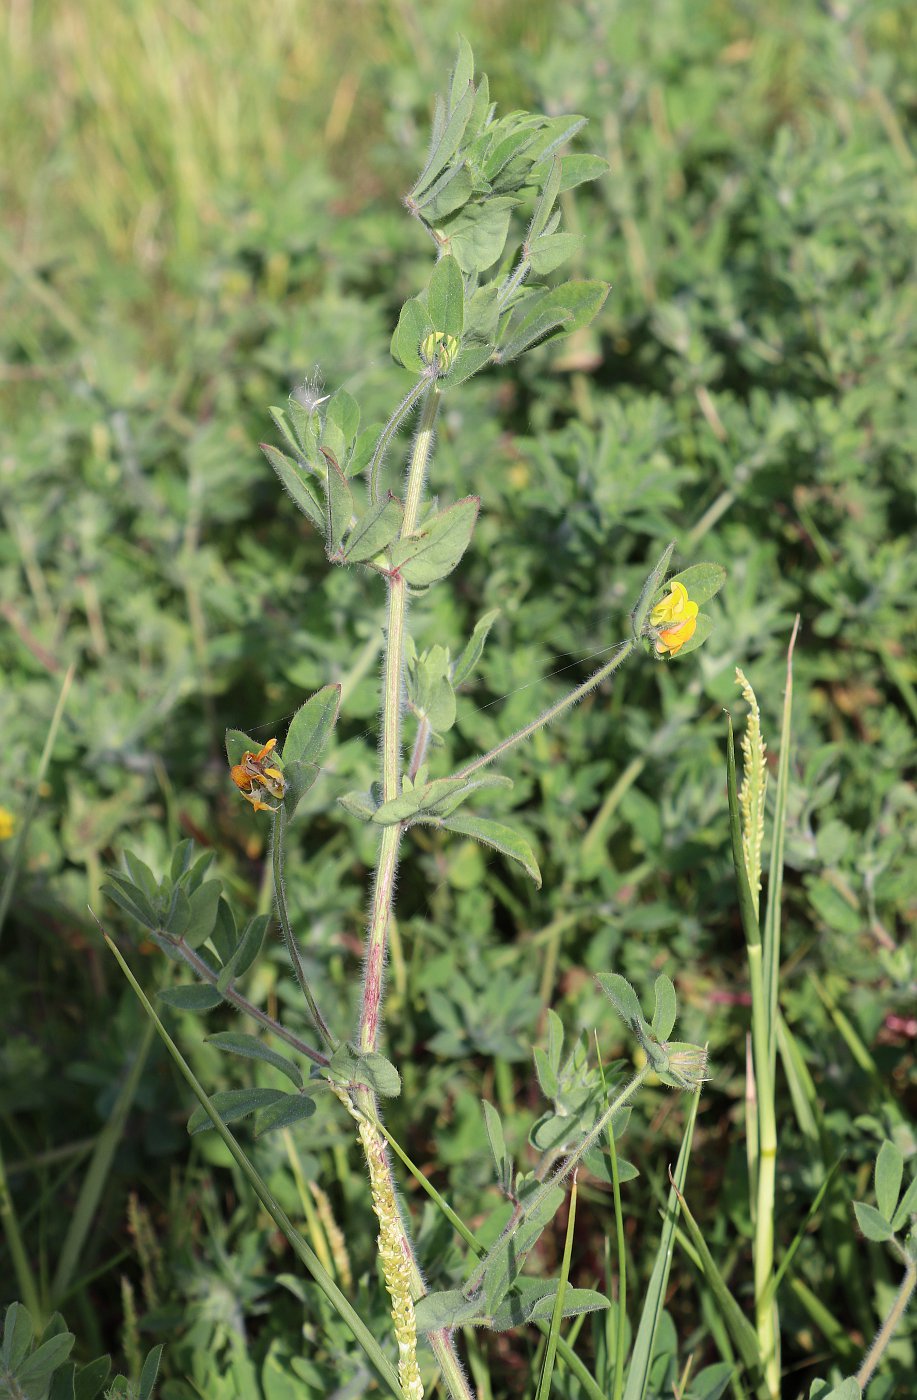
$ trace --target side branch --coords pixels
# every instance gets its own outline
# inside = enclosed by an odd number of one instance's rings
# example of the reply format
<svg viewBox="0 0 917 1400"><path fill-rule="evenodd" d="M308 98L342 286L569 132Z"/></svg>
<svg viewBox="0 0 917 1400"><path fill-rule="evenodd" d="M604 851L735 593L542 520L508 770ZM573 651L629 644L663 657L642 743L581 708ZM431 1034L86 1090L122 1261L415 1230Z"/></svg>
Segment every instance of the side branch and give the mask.
<svg viewBox="0 0 917 1400"><path fill-rule="evenodd" d="M544 726L550 723L588 694L612 674L633 651L636 644L632 639L621 644L613 657L584 682L552 705L537 718L513 733L490 750L472 761L452 774L452 778L466 778L498 759L507 751L531 736Z"/></svg>

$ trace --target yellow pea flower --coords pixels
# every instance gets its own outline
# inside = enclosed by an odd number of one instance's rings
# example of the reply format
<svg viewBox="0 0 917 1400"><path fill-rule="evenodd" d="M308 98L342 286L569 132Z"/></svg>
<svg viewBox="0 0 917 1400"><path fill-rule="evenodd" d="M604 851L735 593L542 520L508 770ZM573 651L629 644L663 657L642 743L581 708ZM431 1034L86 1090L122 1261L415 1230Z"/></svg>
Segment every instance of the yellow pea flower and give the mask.
<svg viewBox="0 0 917 1400"><path fill-rule="evenodd" d="M698 612L698 604L690 600L684 584L673 580L670 584L670 593L653 608L650 617L651 624L657 631L654 641L655 650L659 656L667 654L674 656L693 635L696 629Z"/></svg>
<svg viewBox="0 0 917 1400"><path fill-rule="evenodd" d="M13 815L9 810L4 807L0 807L0 841L7 840L13 835L15 828L15 823Z"/></svg>
<svg viewBox="0 0 917 1400"><path fill-rule="evenodd" d="M273 737L257 754L247 751L239 764L232 766L230 776L246 800L250 802L256 811L262 810L275 812L279 809L261 800L265 792L281 800L285 791L285 784L281 770L275 766L268 766L277 761L270 758L277 739Z"/></svg>

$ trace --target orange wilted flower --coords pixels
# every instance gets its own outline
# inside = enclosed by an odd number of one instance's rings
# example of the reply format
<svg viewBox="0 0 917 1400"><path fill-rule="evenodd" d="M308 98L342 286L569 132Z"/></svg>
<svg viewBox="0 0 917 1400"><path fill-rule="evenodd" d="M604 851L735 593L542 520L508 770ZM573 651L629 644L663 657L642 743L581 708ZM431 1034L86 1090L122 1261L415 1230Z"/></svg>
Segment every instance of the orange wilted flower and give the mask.
<svg viewBox="0 0 917 1400"><path fill-rule="evenodd" d="M655 651L661 656L667 653L673 657L693 635L697 626L698 604L690 600L687 590L681 582L673 580L670 584L670 593L653 608L650 618L652 626L658 629L654 641Z"/></svg>
<svg viewBox="0 0 917 1400"><path fill-rule="evenodd" d="M270 757L276 745L276 738L271 738L257 754L250 751L245 752L240 763L232 766L230 777L247 801L251 803L256 811L264 810L276 812L279 808L261 800L265 793L282 800L285 790L285 784L281 770L273 765L277 762Z"/></svg>

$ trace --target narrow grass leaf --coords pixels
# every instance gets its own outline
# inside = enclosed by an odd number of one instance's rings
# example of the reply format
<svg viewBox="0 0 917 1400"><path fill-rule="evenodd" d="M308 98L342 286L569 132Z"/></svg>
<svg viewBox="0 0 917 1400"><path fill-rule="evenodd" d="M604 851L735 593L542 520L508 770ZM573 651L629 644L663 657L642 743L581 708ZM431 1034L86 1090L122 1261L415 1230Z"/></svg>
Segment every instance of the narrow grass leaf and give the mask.
<svg viewBox="0 0 917 1400"><path fill-rule="evenodd" d="M700 1085L691 1099L681 1147L672 1181L655 1261L646 1293L637 1332L632 1351L624 1395L625 1400L642 1400L649 1383L657 1333L662 1316L673 1254L675 1233L679 1212L679 1193L683 1192L700 1095Z"/></svg>
<svg viewBox="0 0 917 1400"><path fill-rule="evenodd" d="M681 1191L676 1190L679 1203L706 1282L713 1293L746 1370L754 1377L760 1369L760 1355L757 1336L751 1323L742 1311L714 1260L701 1230L693 1216Z"/></svg>
<svg viewBox="0 0 917 1400"><path fill-rule="evenodd" d="M564 1312L564 1300L568 1282L575 1225L577 1197L577 1183L574 1175L570 1195L568 1217L559 1283L550 1321L550 1326L546 1342L546 1350L536 1400L548 1400L550 1393L557 1348L557 1341ZM607 1305L608 1300L601 1300Z"/></svg>

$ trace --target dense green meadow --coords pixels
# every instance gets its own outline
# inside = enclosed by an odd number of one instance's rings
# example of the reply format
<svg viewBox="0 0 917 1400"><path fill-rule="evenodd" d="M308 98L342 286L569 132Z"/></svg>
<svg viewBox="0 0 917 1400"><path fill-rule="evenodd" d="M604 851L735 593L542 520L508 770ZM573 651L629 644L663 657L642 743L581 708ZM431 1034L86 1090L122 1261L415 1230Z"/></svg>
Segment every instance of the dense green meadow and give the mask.
<svg viewBox="0 0 917 1400"><path fill-rule="evenodd" d="M0 15L0 1278L3 1307L17 1298L44 1330L47 1365L30 1363L25 1313L8 1314L0 1397L857 1397L879 1332L870 1397L917 1396L915 1311L895 1315L917 1273L917 23L904 0L11 0ZM288 403L310 433L359 405L361 429L381 428L419 374L443 375L429 497L481 500L456 571L409 599L404 767L427 754L433 780L470 764L620 655L621 667L489 769L513 780L475 795L474 816L406 824L390 921L381 1038L368 1038L362 953L393 777L380 674L392 641L394 581L367 567L330 567L321 533L281 487L260 442L305 459L268 406ZM566 166L546 283L612 285L526 352L449 387L461 327L436 247L403 203L429 152L434 94L445 92L461 34L498 112L583 116L563 154L604 158ZM341 710L291 820L281 917L332 1033L322 1046L277 927L274 891L283 814L255 810L229 778L226 730L281 752L292 715L339 685ZM399 1359L356 1113L370 1164L376 1093L429 1302L434 1348L419 1342L420 1391L391 1379ZM751 713L735 668L751 684L767 749L761 936L779 964L771 1008L758 995L746 812L729 818L727 713L738 749ZM711 635L684 655L666 654L657 639L666 577L712 560L727 572L702 606ZM250 1107L222 1137L215 1131L100 931L105 931L160 1016L177 1054L217 1104ZM398 424L378 479L401 496L404 465L423 447L426 407ZM708 1048L699 1101L666 1058L670 978L681 1041ZM238 992L235 1008L194 982L169 929ZM639 1087L584 1160L571 1160L612 1096L637 1073ZM507 1286L481 1326L469 1280L478 1256ZM402 305L430 287L402 368L389 353ZM517 246L549 176L535 169L509 217ZM515 1203L525 1275L501 1263L498 1237ZM293 1245L226 1139L231 1135L301 1240ZM555 1202L514 1176L566 1162ZM205 1039L282 1022L288 1043ZM308 470L325 473L332 547L340 544L328 451ZM451 711L454 663L487 616ZM277 1089L309 1090L283 1117Z"/></svg>

